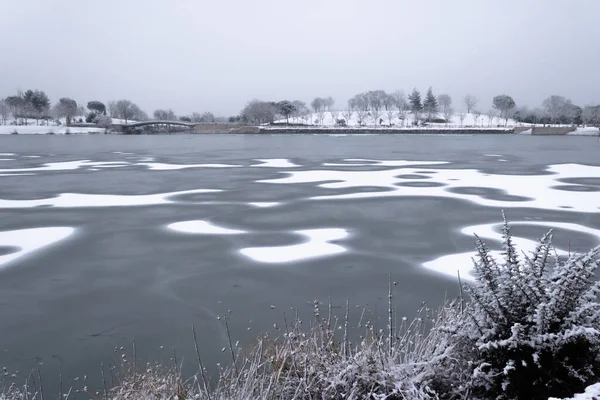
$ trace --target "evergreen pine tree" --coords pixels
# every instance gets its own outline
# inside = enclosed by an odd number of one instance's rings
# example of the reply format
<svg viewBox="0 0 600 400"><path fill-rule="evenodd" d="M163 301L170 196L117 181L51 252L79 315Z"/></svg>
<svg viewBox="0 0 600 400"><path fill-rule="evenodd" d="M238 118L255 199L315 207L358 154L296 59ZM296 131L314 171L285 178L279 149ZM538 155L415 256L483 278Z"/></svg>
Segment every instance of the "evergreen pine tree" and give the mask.
<svg viewBox="0 0 600 400"><path fill-rule="evenodd" d="M437 114L439 110L436 96L434 95L431 87L429 87L425 99L423 103L423 108L426 112L428 121L431 121Z"/></svg>
<svg viewBox="0 0 600 400"><path fill-rule="evenodd" d="M423 108L423 106L421 100L421 95L419 91L415 88L414 88L412 92L408 97L410 105L411 111L413 113L415 122L417 122L419 119L420 114Z"/></svg>

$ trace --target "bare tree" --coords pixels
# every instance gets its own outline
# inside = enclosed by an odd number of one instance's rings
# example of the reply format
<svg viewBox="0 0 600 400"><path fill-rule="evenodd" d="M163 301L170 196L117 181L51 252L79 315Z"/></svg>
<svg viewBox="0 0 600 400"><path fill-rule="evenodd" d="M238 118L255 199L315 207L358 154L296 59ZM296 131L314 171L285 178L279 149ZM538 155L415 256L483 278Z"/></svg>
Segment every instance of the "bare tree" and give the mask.
<svg viewBox="0 0 600 400"><path fill-rule="evenodd" d="M385 96L383 98L383 106L386 111L395 109L396 107L395 103L396 103L395 97L391 94L385 94Z"/></svg>
<svg viewBox="0 0 600 400"><path fill-rule="evenodd" d="M491 127L493 124L494 119L498 116L496 109L492 108L488 111L488 115L487 113L489 124L487 124Z"/></svg>
<svg viewBox="0 0 600 400"><path fill-rule="evenodd" d="M107 108L109 116L113 118L118 118L117 113L118 113L117 110L116 101L109 101L107 104Z"/></svg>
<svg viewBox="0 0 600 400"><path fill-rule="evenodd" d="M392 122L395 117L396 113L394 109L390 108L386 110L386 116L390 127L392 126Z"/></svg>
<svg viewBox="0 0 600 400"><path fill-rule="evenodd" d="M306 119L302 117L305 117L308 113L309 115L310 111L307 106L305 102L297 100L296 100L291 103L295 106L295 110L292 115L296 120L296 122L298 118Z"/></svg>
<svg viewBox="0 0 600 400"><path fill-rule="evenodd" d="M162 109L158 109L153 112L154 119L159 120L166 120L167 118L167 111Z"/></svg>
<svg viewBox="0 0 600 400"><path fill-rule="evenodd" d="M394 103L398 110L402 109L400 108L405 108L407 101L406 102L406 97L404 91L400 90L397 90L390 95L394 100Z"/></svg>
<svg viewBox="0 0 600 400"><path fill-rule="evenodd" d="M258 124L266 123L270 123L274 121L276 112L276 107L274 103L270 102L266 102L255 99L247 103L247 104L242 111L241 114L248 122ZM207 116L204 115L200 117L203 119Z"/></svg>
<svg viewBox="0 0 600 400"><path fill-rule="evenodd" d="M16 122L20 116L22 117L24 105L24 100L21 94L19 94L14 96L10 96L5 99L5 103L10 107L11 111L12 114L15 121Z"/></svg>
<svg viewBox="0 0 600 400"><path fill-rule="evenodd" d="M130 120L136 120L140 121L148 119L148 116L134 103L129 100L124 99L117 101L114 105L114 111L115 117L125 120L125 124ZM112 117L111 104L114 102L109 102L109 110Z"/></svg>
<svg viewBox="0 0 600 400"><path fill-rule="evenodd" d="M544 100L542 104L543 107L548 114L550 118L551 123L555 124L557 119L566 108L567 100L563 96L553 95Z"/></svg>
<svg viewBox="0 0 600 400"><path fill-rule="evenodd" d="M380 119L382 115L383 108L385 107L385 103L389 96L382 90L377 90L375 91L371 91L367 93L368 102L370 107L370 114L374 122L374 125L379 125Z"/></svg>
<svg viewBox="0 0 600 400"><path fill-rule="evenodd" d="M347 125L350 125L350 123L354 114L353 108L354 110L354 105L352 100L351 98L348 102L348 106L347 110L343 111L342 114L345 120Z"/></svg>
<svg viewBox="0 0 600 400"><path fill-rule="evenodd" d="M463 111L462 113L459 113L458 115L460 122L460 126L463 127L463 123L466 117L466 115Z"/></svg>
<svg viewBox="0 0 600 400"><path fill-rule="evenodd" d="M478 100L475 96L468 94L463 98L463 102L467 108L467 113L471 113L471 110L477 105L478 101Z"/></svg>
<svg viewBox="0 0 600 400"><path fill-rule="evenodd" d="M451 107L446 107L446 108L443 112L444 118L447 126L451 119L454 114L454 109ZM461 123L462 125L462 122Z"/></svg>
<svg viewBox="0 0 600 400"><path fill-rule="evenodd" d="M319 122L320 125L324 125L323 124L325 117L325 111L324 107L322 107L316 112L317 118Z"/></svg>
<svg viewBox="0 0 600 400"><path fill-rule="evenodd" d="M438 95L438 104L442 114L445 114L447 109L451 107L452 101L451 97L447 94L442 94Z"/></svg>
<svg viewBox="0 0 600 400"><path fill-rule="evenodd" d="M158 109L153 112L154 119L158 120L167 121L173 121L177 120L177 117L172 109L165 110L163 109Z"/></svg>
<svg viewBox="0 0 600 400"><path fill-rule="evenodd" d="M119 118L124 119L126 124L133 117L134 113L133 103L131 101L123 99L116 102L116 112L119 117Z"/></svg>
<svg viewBox="0 0 600 400"><path fill-rule="evenodd" d="M335 100L330 96L324 99L323 98L323 103L325 107L326 107L328 111L331 111L331 106L332 108L335 103Z"/></svg>
<svg viewBox="0 0 600 400"><path fill-rule="evenodd" d="M356 112L358 125L361 126L363 126L367 117L369 114L369 112L365 110L361 109L358 109Z"/></svg>
<svg viewBox="0 0 600 400"><path fill-rule="evenodd" d="M589 125L596 126L600 124L600 105L596 106L586 105L582 111L581 117L585 125Z"/></svg>
<svg viewBox="0 0 600 400"><path fill-rule="evenodd" d="M330 110L330 114L335 125L337 122L340 116L340 112L337 110Z"/></svg>
<svg viewBox="0 0 600 400"><path fill-rule="evenodd" d="M316 97L311 103L311 107L313 108L314 112L317 112L321 110L325 105L325 100L319 97Z"/></svg>
<svg viewBox="0 0 600 400"><path fill-rule="evenodd" d="M478 126L478 121L481 116L482 112L478 110L473 110L472 113L474 120L474 125L477 126Z"/></svg>

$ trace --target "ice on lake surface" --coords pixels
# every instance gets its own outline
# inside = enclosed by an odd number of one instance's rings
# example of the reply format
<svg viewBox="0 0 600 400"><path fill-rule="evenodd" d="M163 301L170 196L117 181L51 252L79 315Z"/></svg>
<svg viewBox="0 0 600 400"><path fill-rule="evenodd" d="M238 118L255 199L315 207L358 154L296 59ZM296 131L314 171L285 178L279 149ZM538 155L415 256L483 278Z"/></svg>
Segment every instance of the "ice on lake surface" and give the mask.
<svg viewBox="0 0 600 400"><path fill-rule="evenodd" d="M527 136L344 136L305 136L185 135L156 137L0 137L1 158L11 158L0 165L0 315L2 322L0 349L11 348L0 358L24 371L32 366L22 359L40 357L46 370L94 370L107 352L92 353L96 346L128 345L124 338L135 338L144 349L181 348L181 339L189 336L189 321L196 323L208 348L222 348L223 331L215 316L230 308L238 325L252 319L258 328L280 322L281 314L265 312L271 303L281 310L332 297L335 306L349 298L351 303L385 308L389 271L397 282L397 299L404 315L411 316L424 300L436 304L456 294L456 270L467 280L474 251L474 232L483 237L492 250L498 251L503 209L513 223L517 243L526 251L547 230L554 227L558 252L585 251L600 243L600 143L592 138L559 138ZM90 365L68 358L73 354L84 354ZM39 330L23 330L32 320L38 321ZM221 353L206 357L220 361ZM106 336L90 336L109 330Z"/></svg>

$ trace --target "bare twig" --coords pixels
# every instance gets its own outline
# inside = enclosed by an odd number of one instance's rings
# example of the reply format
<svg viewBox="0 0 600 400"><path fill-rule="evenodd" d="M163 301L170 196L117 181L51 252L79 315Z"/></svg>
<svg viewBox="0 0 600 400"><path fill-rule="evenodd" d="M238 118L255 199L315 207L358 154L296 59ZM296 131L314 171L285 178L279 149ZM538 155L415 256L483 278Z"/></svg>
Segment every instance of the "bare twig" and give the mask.
<svg viewBox="0 0 600 400"><path fill-rule="evenodd" d="M463 287L460 275L460 270L457 270L458 279L460 294L460 299L461 297L460 304L460 310L462 314L464 310L464 302Z"/></svg>
<svg viewBox="0 0 600 400"><path fill-rule="evenodd" d="M103 363L101 363L101 374L103 383L104 391L104 396L105 400L108 400L108 394L106 382L103 365Z"/></svg>
<svg viewBox="0 0 600 400"><path fill-rule="evenodd" d="M391 272L390 270L389 275L389 289L388 300L389 298L388 305L388 315L389 347L389 352L391 356L393 351L394 336L393 313L393 306L392 301L393 303L392 284L393 286Z"/></svg>
<svg viewBox="0 0 600 400"><path fill-rule="evenodd" d="M41 400L44 400L44 394L43 390L42 379L39 364L37 367L37 371L40 387L40 392Z"/></svg>
<svg viewBox="0 0 600 400"><path fill-rule="evenodd" d="M192 328L195 347L197 358L198 361L204 388L204 390L208 398L211 399L210 394L208 389L208 385L206 377L205 372L201 359L198 346L195 328L193 324Z"/></svg>
<svg viewBox="0 0 600 400"><path fill-rule="evenodd" d="M234 368L237 378L238 372L236 361L235 352L234 354L231 338L231 334L228 325L228 315L226 314L224 318L229 345L230 350L232 358Z"/></svg>

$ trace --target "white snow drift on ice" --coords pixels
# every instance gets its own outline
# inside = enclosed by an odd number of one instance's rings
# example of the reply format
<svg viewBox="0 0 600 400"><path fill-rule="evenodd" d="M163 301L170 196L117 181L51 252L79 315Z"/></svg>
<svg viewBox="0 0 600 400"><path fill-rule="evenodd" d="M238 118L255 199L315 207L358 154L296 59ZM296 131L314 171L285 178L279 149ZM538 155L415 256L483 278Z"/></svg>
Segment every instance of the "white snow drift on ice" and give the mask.
<svg viewBox="0 0 600 400"><path fill-rule="evenodd" d="M6 267L9 263L43 248L65 239L74 233L75 229L71 227L46 227L42 228L36 228L5 231L0 231L0 246L15 247L18 251L0 256L0 269Z"/></svg>
<svg viewBox="0 0 600 400"><path fill-rule="evenodd" d="M180 195L211 193L222 192L218 189L196 189L192 190L142 195L128 195L96 194L62 193L55 197L42 199L26 200L8 200L0 199L0 209L5 208L9 209L22 208L47 207L52 208L78 208L101 207L119 207L156 205L177 203L172 197Z"/></svg>
<svg viewBox="0 0 600 400"><path fill-rule="evenodd" d="M423 264L425 268L456 278L459 272L462 279L469 280L473 280L471 273L473 269L473 259L477 259L477 252L473 251L468 252L445 255ZM541 221L512 221L511 226L518 226L520 225L562 229L586 234L594 237L596 241L600 244L600 230L595 229L572 223ZM460 233L472 237L475 241L475 235L483 239L489 246L491 241L501 243L502 239L502 235L499 230L503 223L493 223L469 226L460 229ZM539 242L520 237L514 236L512 238L513 242L519 250L528 254L536 249ZM569 250L555 248L556 252L559 256L568 255ZM501 260L501 251L492 251L491 253L495 260Z"/></svg>
<svg viewBox="0 0 600 400"><path fill-rule="evenodd" d="M295 168L300 166L293 163L287 159L257 159L255 160L261 162L260 164L255 164L250 166L253 167L259 167L280 168Z"/></svg>
<svg viewBox="0 0 600 400"><path fill-rule="evenodd" d="M246 231L226 228L218 226L208 221L202 220L193 220L187 221L178 222L167 225L167 228L178 232L194 234L219 235L232 235L243 234L247 233Z"/></svg>
<svg viewBox="0 0 600 400"><path fill-rule="evenodd" d="M299 244L284 246L261 247L245 248L240 250L241 254L257 262L266 263L283 263L303 261L311 259L335 255L343 253L347 251L347 249L337 244L329 243L332 241L346 239L349 235L348 230L337 228L324 228L322 229L314 229L293 231L294 234L300 235L305 237L309 240Z"/></svg>

